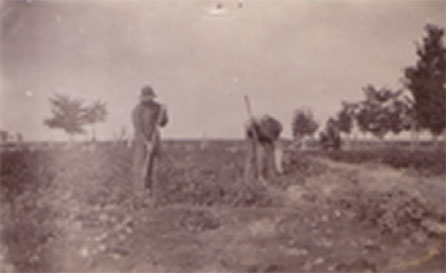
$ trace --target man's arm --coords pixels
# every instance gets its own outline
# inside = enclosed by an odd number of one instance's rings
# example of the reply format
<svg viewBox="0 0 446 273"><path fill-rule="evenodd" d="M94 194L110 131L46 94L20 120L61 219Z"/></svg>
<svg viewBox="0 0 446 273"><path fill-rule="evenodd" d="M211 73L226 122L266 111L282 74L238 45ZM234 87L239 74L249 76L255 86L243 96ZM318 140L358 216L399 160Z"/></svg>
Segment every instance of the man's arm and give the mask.
<svg viewBox="0 0 446 273"><path fill-rule="evenodd" d="M164 105L160 105L160 116L161 114L159 121L159 126L163 127L166 126L169 120L166 107Z"/></svg>

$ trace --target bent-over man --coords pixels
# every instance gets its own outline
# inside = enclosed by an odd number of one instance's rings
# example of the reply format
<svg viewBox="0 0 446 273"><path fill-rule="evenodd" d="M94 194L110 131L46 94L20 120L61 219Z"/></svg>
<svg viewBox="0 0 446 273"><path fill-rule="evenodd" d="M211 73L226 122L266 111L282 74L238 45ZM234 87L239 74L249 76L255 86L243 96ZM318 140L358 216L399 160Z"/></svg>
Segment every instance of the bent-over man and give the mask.
<svg viewBox="0 0 446 273"><path fill-rule="evenodd" d="M278 148L278 141L283 128L282 124L276 119L266 114L257 118L254 118L247 122L245 129L248 142L248 155L245 170L246 180L253 174L255 179L259 179L264 183L266 179L274 176L283 173L281 161L281 151L279 146Z"/></svg>
<svg viewBox="0 0 446 273"><path fill-rule="evenodd" d="M134 130L134 138L133 142L134 156L133 168L134 176L134 183L137 191L141 191L141 192L148 189L152 193L157 177L157 168L156 164L160 155L160 138L159 127L164 127L168 122L167 112L164 106L155 101L156 94L151 86L145 86L141 89L140 102L135 107L132 112L132 119Z"/></svg>

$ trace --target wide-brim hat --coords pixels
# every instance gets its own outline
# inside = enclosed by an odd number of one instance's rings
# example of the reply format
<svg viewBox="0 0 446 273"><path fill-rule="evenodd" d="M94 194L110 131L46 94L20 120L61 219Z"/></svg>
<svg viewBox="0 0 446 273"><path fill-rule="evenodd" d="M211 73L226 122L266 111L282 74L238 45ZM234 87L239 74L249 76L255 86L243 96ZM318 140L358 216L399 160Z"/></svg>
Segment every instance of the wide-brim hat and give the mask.
<svg viewBox="0 0 446 273"><path fill-rule="evenodd" d="M151 98L156 97L156 94L151 86L147 85L145 86L143 86L141 90L140 98Z"/></svg>

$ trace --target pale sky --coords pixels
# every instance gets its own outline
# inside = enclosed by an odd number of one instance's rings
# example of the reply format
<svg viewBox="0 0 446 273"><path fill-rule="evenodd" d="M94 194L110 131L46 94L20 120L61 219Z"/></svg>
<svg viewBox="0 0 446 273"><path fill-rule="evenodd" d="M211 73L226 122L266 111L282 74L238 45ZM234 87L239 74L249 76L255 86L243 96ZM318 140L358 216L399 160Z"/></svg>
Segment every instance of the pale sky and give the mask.
<svg viewBox="0 0 446 273"><path fill-rule="evenodd" d="M309 0L213 0L78 1L3 0L1 11L1 105L0 128L13 132L21 132L27 140L66 139L64 133L49 129L43 125L43 120L50 116L49 97L55 92L66 94L89 101L99 98L106 102L109 114L106 122L98 126L98 136L103 139L112 137L124 128L131 130L130 113L144 84L151 84L159 96L159 101L167 105L171 121L162 134L168 138L200 138L204 133L210 138L238 138L243 136L243 124L247 117L243 99L244 94L249 95L255 113L269 113L281 120L285 128L284 136L290 136L290 127L293 111L300 107L310 107L320 124L340 109L341 101L356 101L362 98L362 87L368 84L400 88L403 68L416 62L415 41L421 41L424 25L429 22L445 27L446 2L433 0L341 0L337 1ZM217 2L222 4L222 9L216 9Z"/></svg>

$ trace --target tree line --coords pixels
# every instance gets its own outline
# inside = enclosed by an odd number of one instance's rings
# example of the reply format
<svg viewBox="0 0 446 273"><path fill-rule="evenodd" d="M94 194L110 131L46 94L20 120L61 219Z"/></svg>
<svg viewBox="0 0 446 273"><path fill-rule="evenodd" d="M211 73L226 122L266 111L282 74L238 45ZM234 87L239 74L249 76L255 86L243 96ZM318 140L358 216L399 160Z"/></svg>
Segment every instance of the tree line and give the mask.
<svg viewBox="0 0 446 273"><path fill-rule="evenodd" d="M340 110L326 122L325 127L320 134L319 139L323 147L330 148L339 148L341 144L341 133L348 137L354 128L365 134L369 133L382 141L388 133L399 134L405 131L411 131L413 135L426 131L430 132L435 140L445 131L446 120L446 49L443 42L444 30L436 25L428 24L425 28L426 33L421 42L416 44L416 52L418 59L415 64L405 68L401 82L403 86L400 90L392 90L386 87L378 88L370 84L363 88L364 99L354 102L344 101ZM293 136L296 140L306 136L312 137L318 128L318 124L314 120L311 111L298 109L294 115L292 125Z"/></svg>

